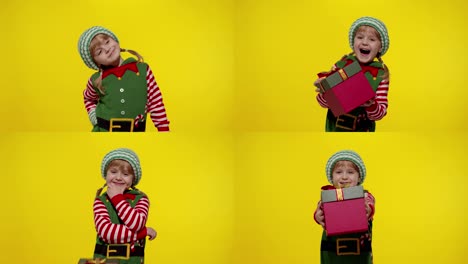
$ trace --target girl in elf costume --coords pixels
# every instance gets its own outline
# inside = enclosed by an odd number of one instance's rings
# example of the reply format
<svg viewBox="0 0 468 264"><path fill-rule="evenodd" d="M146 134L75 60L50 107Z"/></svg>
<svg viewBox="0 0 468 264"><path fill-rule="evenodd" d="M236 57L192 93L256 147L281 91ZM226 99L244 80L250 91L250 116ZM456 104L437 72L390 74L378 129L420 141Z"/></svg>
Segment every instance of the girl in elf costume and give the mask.
<svg viewBox="0 0 468 264"><path fill-rule="evenodd" d="M145 239L147 235L151 241L155 238L157 234L155 230L146 226L146 221L148 216L149 204L149 199L145 194L135 188L141 178L142 173L138 157L132 150L124 148L119 148L108 153L103 159L101 167L102 177L106 180L106 184L98 190L93 206L95 227L97 231L97 236L94 254L94 259L117 259L122 264L139 264L144 263L144 257ZM101 191L106 186L108 190L101 195Z"/></svg>
<svg viewBox="0 0 468 264"><path fill-rule="evenodd" d="M320 78L313 83L317 86L316 92L320 92L318 85L321 79L356 61L360 63L361 68L376 94L375 98L370 100L364 104L345 115L335 117L329 108L326 119L326 132L375 132L375 121L380 120L386 115L388 104L387 96L389 87L389 70L383 62L381 58L387 51L389 47L389 38L385 24L381 21L375 18L369 17L363 17L356 20L352 25L349 31L349 42L353 52L345 56L333 66L331 71L319 74ZM329 107L321 92L316 97L319 104L325 108Z"/></svg>
<svg viewBox="0 0 468 264"><path fill-rule="evenodd" d="M368 231L364 233L360 233L337 236L327 236L324 229L321 242L321 264L338 264L342 263L350 264L354 263L361 264L373 263L371 242L372 236L372 224L374 212L375 199L369 192L365 191L365 202L368 220ZM360 185L363 183L366 175L366 168L361 158L355 151L345 150L336 153L330 157L326 165L326 173L328 181L333 185L322 186L322 190L349 187ZM322 204L320 200L314 214L314 220L323 227L325 227L325 221ZM346 243L342 245L338 245L342 238L347 238ZM347 242L354 242L354 244L350 244Z"/></svg>
<svg viewBox="0 0 468 264"><path fill-rule="evenodd" d="M121 49L118 38L109 30L99 26L94 26L85 31L80 37L78 43L78 50L85 64L90 68L98 71L89 78L84 94L84 104L93 128L93 132L115 131L130 132L141 132L145 131L147 113L149 113L152 120L158 131L169 131L169 122L166 116L166 112L161 93L149 65L143 62L143 58L136 51ZM121 51L127 51L136 56L138 60L133 58L123 59L120 54Z"/></svg>

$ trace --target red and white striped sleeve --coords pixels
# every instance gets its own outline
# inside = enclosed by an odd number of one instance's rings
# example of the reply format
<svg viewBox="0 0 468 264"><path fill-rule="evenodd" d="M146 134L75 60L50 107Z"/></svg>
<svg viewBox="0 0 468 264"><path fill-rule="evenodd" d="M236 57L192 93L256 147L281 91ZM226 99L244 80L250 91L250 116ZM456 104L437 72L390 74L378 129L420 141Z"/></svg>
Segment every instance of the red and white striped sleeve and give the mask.
<svg viewBox="0 0 468 264"><path fill-rule="evenodd" d="M169 131L169 122L166 115L166 112L161 92L155 79L151 69L148 64L146 77L148 92L147 99L148 97L146 108L156 128L160 131Z"/></svg>
<svg viewBox="0 0 468 264"><path fill-rule="evenodd" d="M99 95L95 90L92 83L91 77L88 81L86 88L83 93L84 101L85 108L88 114L90 121L94 126L97 122L95 111L99 99Z"/></svg>
<svg viewBox="0 0 468 264"><path fill-rule="evenodd" d="M115 224L111 222L109 214L105 205L102 201L96 198L93 206L95 227L98 234L101 239L106 243L111 244L115 244L130 243L138 240L137 233L131 231L126 225L122 224Z"/></svg>
<svg viewBox="0 0 468 264"><path fill-rule="evenodd" d="M368 217L369 220L372 220L375 212L375 199L373 195L371 193L367 192L366 191L365 199L365 203L370 207L371 211Z"/></svg>
<svg viewBox="0 0 468 264"><path fill-rule="evenodd" d="M387 114L388 102L388 101L389 79L385 79L380 82L378 87L376 91L376 96L373 104L370 106L366 108L367 115L370 120L374 120L375 121L380 120Z"/></svg>
<svg viewBox="0 0 468 264"><path fill-rule="evenodd" d="M146 196L142 197L137 203L134 208L132 207L122 194L114 196L111 201L115 208L119 217L124 223L131 231L136 233L145 228L146 222L148 215L149 205L149 201Z"/></svg>

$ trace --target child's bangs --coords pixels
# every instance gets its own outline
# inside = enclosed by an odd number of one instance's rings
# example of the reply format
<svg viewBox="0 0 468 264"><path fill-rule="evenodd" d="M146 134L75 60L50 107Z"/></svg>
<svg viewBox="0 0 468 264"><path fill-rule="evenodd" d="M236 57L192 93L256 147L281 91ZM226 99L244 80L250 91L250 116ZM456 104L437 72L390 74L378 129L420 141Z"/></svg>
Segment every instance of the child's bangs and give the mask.
<svg viewBox="0 0 468 264"><path fill-rule="evenodd" d="M353 162L345 160L344 161L342 160L343 161L338 161L335 165L332 171L333 171L339 168L347 166L346 165L348 161L354 169L359 172L359 169L357 165Z"/></svg>
<svg viewBox="0 0 468 264"><path fill-rule="evenodd" d="M107 169L109 169L113 167L116 167L120 169L121 171L126 172L130 174L134 175L134 172L132 167L129 162L128 162L124 160L117 159L110 162Z"/></svg>
<svg viewBox="0 0 468 264"><path fill-rule="evenodd" d="M361 26L356 30L356 34L358 33L367 32L369 31L376 36L377 36L380 41L381 41L381 37L378 31L374 28L370 26L364 25L362 26Z"/></svg>
<svg viewBox="0 0 468 264"><path fill-rule="evenodd" d="M90 45L90 49L91 53L93 53L97 47L103 44L107 40L112 37L105 34L98 34L92 39Z"/></svg>

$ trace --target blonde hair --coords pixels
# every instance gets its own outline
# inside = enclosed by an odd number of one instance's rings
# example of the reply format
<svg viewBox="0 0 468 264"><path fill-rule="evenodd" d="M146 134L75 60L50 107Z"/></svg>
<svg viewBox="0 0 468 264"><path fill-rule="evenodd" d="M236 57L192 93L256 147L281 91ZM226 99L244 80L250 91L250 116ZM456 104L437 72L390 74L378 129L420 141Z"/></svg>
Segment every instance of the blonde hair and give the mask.
<svg viewBox="0 0 468 264"><path fill-rule="evenodd" d="M95 50L98 46L101 43L112 37L108 35L104 34L101 33L96 35L91 42L90 48L90 52L92 55L93 61L97 64L95 60L94 59L94 55L93 55ZM99 74L97 78L93 81L93 85L98 88L99 91L103 94L105 94L105 87L103 87L102 82L102 75L104 70L111 67L107 67L103 65L97 65L99 68ZM133 50L125 49L121 48L119 52L127 52L137 57L139 63L144 61L142 56L137 52ZM98 41L93 41L96 39Z"/></svg>
<svg viewBox="0 0 468 264"><path fill-rule="evenodd" d="M384 74L380 76L378 77L380 77L385 80L385 79L389 79L389 70L387 66L384 63L382 59L379 50L376 57L381 64L382 64L382 69L384 70ZM373 30L381 43L382 43L382 38L378 31L374 28L372 26L364 25L358 28L354 34L354 38L356 34L361 31L364 31L369 28ZM354 50L353 52L349 55L354 54Z"/></svg>

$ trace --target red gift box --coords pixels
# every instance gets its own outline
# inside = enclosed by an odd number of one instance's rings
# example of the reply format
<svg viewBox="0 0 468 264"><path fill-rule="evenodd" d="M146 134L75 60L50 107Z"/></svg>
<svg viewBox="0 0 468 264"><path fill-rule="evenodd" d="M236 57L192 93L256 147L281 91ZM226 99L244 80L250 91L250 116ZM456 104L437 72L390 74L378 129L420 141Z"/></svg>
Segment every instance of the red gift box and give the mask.
<svg viewBox="0 0 468 264"><path fill-rule="evenodd" d="M321 81L319 84L323 93L324 98L327 102L329 108L336 117L350 112L375 97L375 92L367 79L358 62L356 61L351 64L331 74ZM323 74L318 74L319 77L323 77Z"/></svg>
<svg viewBox="0 0 468 264"><path fill-rule="evenodd" d="M368 222L365 205L363 186L356 186L340 189L322 190L322 200L325 219L325 229L327 233L327 236L332 236L355 233L364 232L368 230Z"/></svg>

